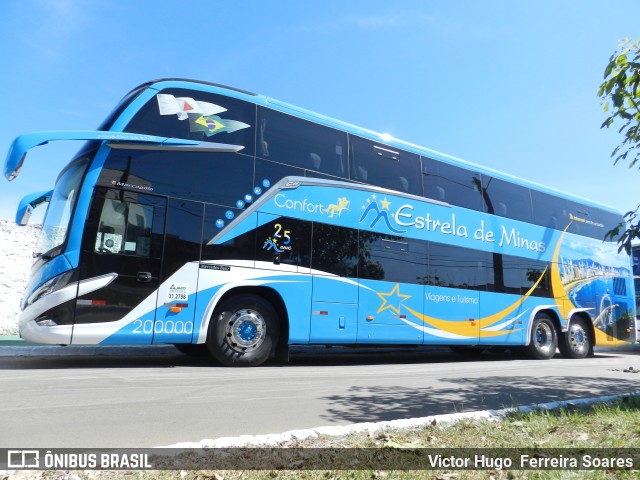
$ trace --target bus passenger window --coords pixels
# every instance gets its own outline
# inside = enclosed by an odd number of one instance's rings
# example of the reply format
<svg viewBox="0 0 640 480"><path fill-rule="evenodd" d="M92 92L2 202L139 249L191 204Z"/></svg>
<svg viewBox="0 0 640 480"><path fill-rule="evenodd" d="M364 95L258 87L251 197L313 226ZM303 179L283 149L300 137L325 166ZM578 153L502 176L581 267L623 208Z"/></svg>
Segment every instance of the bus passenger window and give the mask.
<svg viewBox="0 0 640 480"><path fill-rule="evenodd" d="M487 266L489 257L487 252L463 248L455 246L431 242L429 246L429 255L427 275L421 283L428 285L475 290L487 290Z"/></svg>
<svg viewBox="0 0 640 480"><path fill-rule="evenodd" d="M414 179L419 179L421 175L420 156L416 154L383 144L379 144L351 134L350 144L351 179L358 181L415 195L422 195L422 185Z"/></svg>
<svg viewBox="0 0 640 480"><path fill-rule="evenodd" d="M259 108L258 113L259 136L258 141L258 156L273 161L333 176L346 178L348 174L346 167L347 161L345 157L346 151L347 137L346 133L284 113L264 108Z"/></svg>
<svg viewBox="0 0 640 480"><path fill-rule="evenodd" d="M287 217L278 217L268 214L259 214L261 226L256 229L256 261L261 261L268 265L274 263L274 254L278 255L278 263L293 265L309 268L311 260L311 223L306 221ZM273 217L273 220L263 224L263 219Z"/></svg>
<svg viewBox="0 0 640 480"><path fill-rule="evenodd" d="M409 180L405 177L403 176L399 176L397 182L397 190L403 192L409 192Z"/></svg>
<svg viewBox="0 0 640 480"><path fill-rule="evenodd" d="M358 230L319 223L313 223L313 230L311 264L311 268L315 270L314 274L323 274L336 275L348 277L356 277L358 269L358 255L359 249Z"/></svg>
<svg viewBox="0 0 640 480"><path fill-rule="evenodd" d="M530 190L526 187L495 178L496 177L482 176L482 195L485 205L484 210L488 213L512 219L531 223L533 219L532 207Z"/></svg>
<svg viewBox="0 0 640 480"><path fill-rule="evenodd" d="M355 169L354 179L359 181L366 182L368 181L368 173L367 168L361 165L357 165Z"/></svg>
<svg viewBox="0 0 640 480"><path fill-rule="evenodd" d="M267 120L263 117L260 122L259 135L259 151L258 155L263 156L261 157L267 158L270 156L269 151L269 147L268 143L265 138L265 134L267 126Z"/></svg>
<svg viewBox="0 0 640 480"><path fill-rule="evenodd" d="M309 154L309 168L313 170L320 171L321 166L322 164L322 160L321 156L313 152Z"/></svg>
<svg viewBox="0 0 640 480"><path fill-rule="evenodd" d="M422 159L423 164L422 179L425 197L455 205L476 210L482 210L482 197L480 193L481 178L480 174L472 171L438 161L424 156Z"/></svg>
<svg viewBox="0 0 640 480"><path fill-rule="evenodd" d="M569 224L568 205L567 200L547 193L532 189L531 194L533 209L533 222L538 225L549 228L562 230Z"/></svg>
<svg viewBox="0 0 640 480"><path fill-rule="evenodd" d="M530 290L532 296L547 297L552 297L550 278L549 263L536 260L523 258L521 261L521 281L522 293L529 292ZM535 284L536 288L532 289Z"/></svg>

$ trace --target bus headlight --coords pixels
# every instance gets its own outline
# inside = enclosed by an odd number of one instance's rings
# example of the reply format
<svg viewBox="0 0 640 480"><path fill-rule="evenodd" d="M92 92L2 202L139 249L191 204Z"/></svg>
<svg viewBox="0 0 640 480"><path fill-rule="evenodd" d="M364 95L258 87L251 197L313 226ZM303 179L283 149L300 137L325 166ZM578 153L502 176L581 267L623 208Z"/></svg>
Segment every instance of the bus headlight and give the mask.
<svg viewBox="0 0 640 480"><path fill-rule="evenodd" d="M75 271L71 270L50 279L44 283L30 294L23 303L22 308L23 310L41 298L63 288L68 285L72 278Z"/></svg>

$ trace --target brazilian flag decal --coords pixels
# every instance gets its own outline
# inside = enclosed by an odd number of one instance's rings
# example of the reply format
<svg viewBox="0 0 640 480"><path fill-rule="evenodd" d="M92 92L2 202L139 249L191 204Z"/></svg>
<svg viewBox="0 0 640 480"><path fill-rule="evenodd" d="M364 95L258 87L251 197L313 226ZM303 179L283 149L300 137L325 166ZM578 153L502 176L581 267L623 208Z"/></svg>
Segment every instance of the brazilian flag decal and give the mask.
<svg viewBox="0 0 640 480"><path fill-rule="evenodd" d="M199 114L189 114L190 131L195 132L202 132L209 137L224 132L231 133L249 127L250 125L239 121L224 119L216 115L211 115L207 116Z"/></svg>

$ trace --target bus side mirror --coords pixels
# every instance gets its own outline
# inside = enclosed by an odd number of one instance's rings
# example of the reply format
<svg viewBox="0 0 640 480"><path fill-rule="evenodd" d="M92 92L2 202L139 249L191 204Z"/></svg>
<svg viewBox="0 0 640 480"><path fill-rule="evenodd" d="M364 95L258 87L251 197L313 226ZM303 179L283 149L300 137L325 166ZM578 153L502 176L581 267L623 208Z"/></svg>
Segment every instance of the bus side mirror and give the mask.
<svg viewBox="0 0 640 480"><path fill-rule="evenodd" d="M4 174L7 180L11 181L17 177L24 163L28 151L37 146L44 145L52 141L65 140L88 140L106 141L108 146L112 148L174 151L218 152L235 153L245 148L240 145L224 144L177 138L173 138L126 132L94 131L46 131L26 134L19 136L12 142L5 161Z"/></svg>
<svg viewBox="0 0 640 480"><path fill-rule="evenodd" d="M51 191L33 193L26 196L21 200L17 210L15 220L18 225L23 226L27 224L32 212L40 205L50 201L52 193L52 189Z"/></svg>

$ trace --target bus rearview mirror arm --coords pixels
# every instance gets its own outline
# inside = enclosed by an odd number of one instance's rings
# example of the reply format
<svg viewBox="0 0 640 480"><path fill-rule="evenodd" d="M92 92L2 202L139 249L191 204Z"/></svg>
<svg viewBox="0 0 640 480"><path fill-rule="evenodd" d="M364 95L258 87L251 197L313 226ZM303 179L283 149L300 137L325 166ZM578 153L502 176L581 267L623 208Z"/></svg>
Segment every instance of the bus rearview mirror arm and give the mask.
<svg viewBox="0 0 640 480"><path fill-rule="evenodd" d="M106 141L108 146L112 148L180 151L203 152L219 152L234 153L242 150L245 146L207 142L196 140L182 139L126 132L92 131L45 131L43 132L36 132L19 136L12 142L5 162L4 173L6 180L11 181L17 177L29 150L37 146L44 145L52 141L63 140Z"/></svg>

